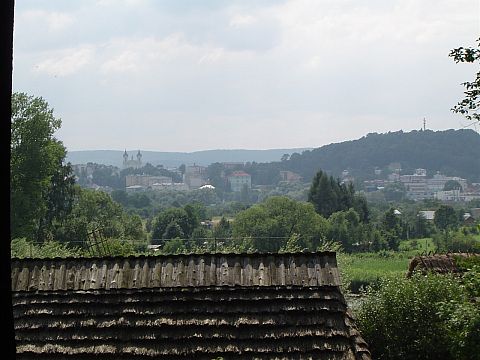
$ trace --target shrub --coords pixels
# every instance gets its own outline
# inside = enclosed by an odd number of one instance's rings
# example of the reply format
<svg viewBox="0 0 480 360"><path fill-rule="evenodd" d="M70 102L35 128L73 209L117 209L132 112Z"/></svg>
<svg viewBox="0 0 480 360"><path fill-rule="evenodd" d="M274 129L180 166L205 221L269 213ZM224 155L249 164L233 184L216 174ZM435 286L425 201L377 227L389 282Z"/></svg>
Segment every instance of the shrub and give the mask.
<svg viewBox="0 0 480 360"><path fill-rule="evenodd" d="M171 239L166 241L163 247L162 252L164 254L175 254L186 253L187 249L186 248L183 240L179 238L174 238L176 239Z"/></svg>
<svg viewBox="0 0 480 360"><path fill-rule="evenodd" d="M104 246L105 246L107 253L106 255L113 256L125 256L134 255L136 254L136 250L134 244L132 243L134 242L117 239L107 239Z"/></svg>
<svg viewBox="0 0 480 360"><path fill-rule="evenodd" d="M449 348L453 358L461 360L471 360L478 359L480 352L480 305L479 301L480 297L480 266L474 264L471 269L463 276L461 284L467 296L460 301L456 301L452 300L441 304L439 314L445 322L445 330L449 339Z"/></svg>
<svg viewBox="0 0 480 360"><path fill-rule="evenodd" d="M12 240L11 245L11 256L18 258L42 258L65 257L75 257L82 256L81 250L77 248L68 246L69 245L55 241L47 241L41 244L30 242L25 238L17 238Z"/></svg>
<svg viewBox="0 0 480 360"><path fill-rule="evenodd" d="M445 318L448 314L444 310L443 304L453 302L458 303L464 302L466 298L465 290L459 286L458 280L450 276L431 275L426 276L416 275L410 279L402 278L380 280L379 287L368 289L366 301L362 305L358 313L358 324L365 339L369 344L372 355L375 359L445 359L454 358L451 354L452 345L450 335L445 326Z"/></svg>

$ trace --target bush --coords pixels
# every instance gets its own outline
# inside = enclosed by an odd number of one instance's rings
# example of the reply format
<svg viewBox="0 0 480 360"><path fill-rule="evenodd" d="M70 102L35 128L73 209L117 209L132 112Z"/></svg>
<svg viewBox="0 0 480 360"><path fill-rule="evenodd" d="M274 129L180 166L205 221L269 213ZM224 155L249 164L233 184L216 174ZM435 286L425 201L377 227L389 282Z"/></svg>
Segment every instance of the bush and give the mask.
<svg viewBox="0 0 480 360"><path fill-rule="evenodd" d="M106 255L111 256L124 256L137 255L136 250L133 242L129 241L122 240L116 239L107 239L104 245L106 249L107 253Z"/></svg>
<svg viewBox="0 0 480 360"><path fill-rule="evenodd" d="M462 287L465 291L467 296L460 301L452 301L441 303L439 315L444 319L446 332L450 340L449 345L450 352L455 359L466 360L470 360L478 359L480 352L480 305L479 301L480 297L480 266L474 264L471 269L463 276L462 283Z"/></svg>
<svg viewBox="0 0 480 360"><path fill-rule="evenodd" d="M64 244L56 241L47 241L41 244L30 242L25 238L14 238L11 243L11 257L18 258L42 258L65 257L75 257L82 256L81 250L77 248L68 246L68 244Z"/></svg>
<svg viewBox="0 0 480 360"><path fill-rule="evenodd" d="M465 289L459 285L459 281L450 276L441 276L431 274L427 276L416 275L410 279L402 278L381 280L377 288L370 288L367 293L367 298L360 308L358 315L358 323L361 333L369 345L374 359L453 359L452 350L455 346L449 330L446 329L445 320L451 316L445 308L445 303L465 303L467 296Z"/></svg>
<svg viewBox="0 0 480 360"><path fill-rule="evenodd" d="M480 253L480 242L474 238L474 235L466 234L462 231L458 231L454 232L447 231L443 233L438 233L433 236L434 241L437 247L437 250L444 252L459 252Z"/></svg>
<svg viewBox="0 0 480 360"><path fill-rule="evenodd" d="M175 254L186 253L187 249L186 248L183 240L179 238L174 238L176 239L171 239L166 241L163 247L162 252L164 254Z"/></svg>

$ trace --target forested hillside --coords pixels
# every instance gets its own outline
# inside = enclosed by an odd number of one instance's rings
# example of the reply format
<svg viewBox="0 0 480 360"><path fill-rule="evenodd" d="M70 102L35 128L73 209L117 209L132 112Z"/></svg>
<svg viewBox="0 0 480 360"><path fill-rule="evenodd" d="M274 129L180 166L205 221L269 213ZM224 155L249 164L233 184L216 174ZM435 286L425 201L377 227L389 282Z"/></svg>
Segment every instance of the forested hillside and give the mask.
<svg viewBox="0 0 480 360"><path fill-rule="evenodd" d="M402 173L412 173L415 168L426 168L429 174L439 171L446 175L459 176L475 182L480 181L480 135L475 131L468 129L463 130L392 132L384 134L371 133L357 140L327 145L316 149L292 154L288 160L276 164L276 166L296 172L309 181L320 168L338 177L345 168L358 178L367 178L372 177L375 167L386 170L389 164L396 162L401 163Z"/></svg>

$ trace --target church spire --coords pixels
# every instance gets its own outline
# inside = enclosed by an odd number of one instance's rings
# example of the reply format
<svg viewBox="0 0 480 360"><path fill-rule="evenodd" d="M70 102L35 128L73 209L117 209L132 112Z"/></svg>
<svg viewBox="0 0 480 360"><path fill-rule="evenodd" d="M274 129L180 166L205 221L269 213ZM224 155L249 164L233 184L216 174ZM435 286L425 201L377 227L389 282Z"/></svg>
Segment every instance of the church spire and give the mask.
<svg viewBox="0 0 480 360"><path fill-rule="evenodd" d="M125 166L128 160L128 154L125 148L125 151L123 155L124 162L123 160L124 166Z"/></svg>
<svg viewBox="0 0 480 360"><path fill-rule="evenodd" d="M138 152L136 156L137 157L138 165L139 166L141 165L141 161L142 155L139 149Z"/></svg>

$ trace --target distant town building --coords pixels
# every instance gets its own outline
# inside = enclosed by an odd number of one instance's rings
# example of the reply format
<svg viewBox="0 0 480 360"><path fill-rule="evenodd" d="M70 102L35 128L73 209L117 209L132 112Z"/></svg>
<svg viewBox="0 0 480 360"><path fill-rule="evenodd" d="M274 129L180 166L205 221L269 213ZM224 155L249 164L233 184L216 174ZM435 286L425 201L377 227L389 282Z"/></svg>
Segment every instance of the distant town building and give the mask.
<svg viewBox="0 0 480 360"><path fill-rule="evenodd" d="M133 154L129 160L128 155L128 154L125 148L125 151L123 155L123 169L132 168L136 169L142 167L142 159L141 161L142 155L140 151L139 149L136 156L137 160L134 160L133 156Z"/></svg>
<svg viewBox="0 0 480 360"><path fill-rule="evenodd" d="M428 221L433 221L435 216L435 211L426 210L422 210L421 212L420 210L417 216L421 216L427 220Z"/></svg>
<svg viewBox="0 0 480 360"><path fill-rule="evenodd" d="M398 162L392 162L387 166L390 171L394 173L400 173L402 169L401 164Z"/></svg>
<svg viewBox="0 0 480 360"><path fill-rule="evenodd" d="M144 191L147 189L143 186L139 185L131 185L126 187L126 191L127 193L136 192Z"/></svg>
<svg viewBox="0 0 480 360"><path fill-rule="evenodd" d="M406 194L407 198L414 200L435 199L433 198L443 201L467 201L464 193L463 192L467 187L467 183L466 179L455 177L444 176L438 172L431 178L427 178L426 170L420 168L415 170L414 174L399 176L399 180L404 186L406 190ZM461 185L462 189L444 191L445 184L449 181L456 181Z"/></svg>
<svg viewBox="0 0 480 360"><path fill-rule="evenodd" d="M193 166L187 166L185 170L184 181L190 189L195 189L199 188L207 183L206 172L207 168L203 166L199 166L194 164Z"/></svg>
<svg viewBox="0 0 480 360"><path fill-rule="evenodd" d="M150 188L155 184L162 184L164 183L169 184L173 182L171 177L162 176L140 175L127 175L125 178L126 187L138 185L142 186L146 188Z"/></svg>
<svg viewBox="0 0 480 360"><path fill-rule="evenodd" d="M187 185L183 183L163 182L161 183L156 183L152 184L151 189L154 190L169 190L184 191L189 189Z"/></svg>
<svg viewBox="0 0 480 360"><path fill-rule="evenodd" d="M476 220L480 220L480 208L472 208L471 210L470 208L470 213L472 217Z"/></svg>
<svg viewBox="0 0 480 360"><path fill-rule="evenodd" d="M241 192L243 188L247 187L249 190L251 187L251 176L247 173L243 171L234 171L232 174L227 177L228 181L230 185L231 191L236 192Z"/></svg>
<svg viewBox="0 0 480 360"><path fill-rule="evenodd" d="M427 177L426 170L420 168L415 170L415 173L410 175L400 175L400 181L404 186L406 190L407 199L408 198L415 200L421 200L431 198L433 198L433 193L429 194L427 187Z"/></svg>
<svg viewBox="0 0 480 360"><path fill-rule="evenodd" d="M371 192L379 190L384 188L386 184L391 183L382 179L375 179L373 180L366 180L362 183L364 183L364 188L365 192Z"/></svg>
<svg viewBox="0 0 480 360"><path fill-rule="evenodd" d="M463 214L463 225L467 226L471 226L476 225L476 221L475 220L469 212Z"/></svg>
<svg viewBox="0 0 480 360"><path fill-rule="evenodd" d="M460 198L461 193L460 190L456 189L455 190L443 191L436 191L434 197L435 195L435 199L442 201L456 202L461 201L461 196Z"/></svg>
<svg viewBox="0 0 480 360"><path fill-rule="evenodd" d="M467 188L467 180L459 177L452 177L444 176L444 175L437 172L432 178L428 179L427 180L427 185L429 190L434 192L439 191L443 191L446 183L449 181L454 181L458 182L461 186L462 187L461 191L465 191Z"/></svg>
<svg viewBox="0 0 480 360"><path fill-rule="evenodd" d="M388 180L392 182L400 181L400 174L395 172L396 173L392 173L388 175Z"/></svg>
<svg viewBox="0 0 480 360"><path fill-rule="evenodd" d="M222 162L221 164L223 165L224 169L230 170L237 169L242 169L244 166L245 165L244 162Z"/></svg>
<svg viewBox="0 0 480 360"><path fill-rule="evenodd" d="M301 181L303 178L298 174L291 171L280 171L280 181L292 183Z"/></svg>
<svg viewBox="0 0 480 360"><path fill-rule="evenodd" d="M209 189L214 190L215 188L214 186L210 184L207 184L202 186L198 189Z"/></svg>

